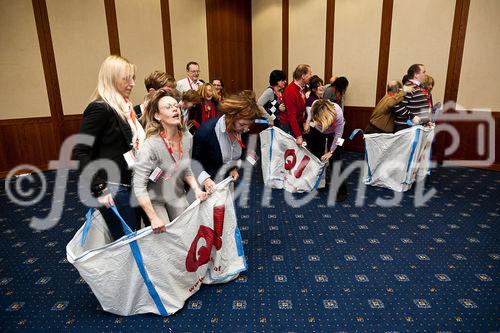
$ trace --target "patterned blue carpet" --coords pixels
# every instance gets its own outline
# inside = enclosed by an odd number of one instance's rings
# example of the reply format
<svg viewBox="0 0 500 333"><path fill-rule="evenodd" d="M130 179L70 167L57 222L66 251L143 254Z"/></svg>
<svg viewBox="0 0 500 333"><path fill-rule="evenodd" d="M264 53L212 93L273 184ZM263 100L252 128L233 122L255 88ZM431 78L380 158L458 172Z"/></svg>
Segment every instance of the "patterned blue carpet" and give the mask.
<svg viewBox="0 0 500 333"><path fill-rule="evenodd" d="M282 191L273 191L271 207L262 207L263 186L260 172L254 172L248 207L237 206L239 221L249 268L235 281L226 285L205 286L187 302L184 309L168 318L151 315L121 317L103 312L89 288L66 258L65 246L84 221L85 208L77 201L77 177L71 172L65 201L55 204L63 205L64 216L54 228L41 232L31 230L28 225L32 216L46 216L50 210L55 173L47 172L48 193L36 206L24 207L14 204L8 199L3 181L0 191L0 332L21 331L93 331L246 332L250 331L271 332L325 332L346 331L350 332L417 331L487 332L500 330L499 291L500 229L500 202L499 197L500 173L466 168L437 168L427 180L426 188L435 187L438 193L422 207L414 207L414 190L407 192L398 206L389 209L374 204L377 197L390 198L394 194L386 189L367 187L365 205L359 208L354 205L359 174L351 175L348 182L349 197L346 201L333 207L327 207L327 191L320 191L319 196L306 206L294 208L286 203ZM362 159L360 154L348 153L347 160Z"/></svg>

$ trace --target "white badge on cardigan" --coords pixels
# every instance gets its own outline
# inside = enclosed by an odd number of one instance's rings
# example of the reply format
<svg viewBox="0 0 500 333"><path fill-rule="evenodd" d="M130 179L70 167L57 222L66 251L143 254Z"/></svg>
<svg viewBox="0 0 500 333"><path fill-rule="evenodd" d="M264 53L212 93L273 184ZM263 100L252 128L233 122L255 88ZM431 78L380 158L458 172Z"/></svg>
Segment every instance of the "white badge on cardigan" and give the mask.
<svg viewBox="0 0 500 333"><path fill-rule="evenodd" d="M132 150L129 151L123 154L125 160L127 164L130 169L135 165L135 158L134 151Z"/></svg>
<svg viewBox="0 0 500 333"><path fill-rule="evenodd" d="M149 177L150 180L154 182L157 182L164 174L165 173L161 168L157 167L156 167Z"/></svg>

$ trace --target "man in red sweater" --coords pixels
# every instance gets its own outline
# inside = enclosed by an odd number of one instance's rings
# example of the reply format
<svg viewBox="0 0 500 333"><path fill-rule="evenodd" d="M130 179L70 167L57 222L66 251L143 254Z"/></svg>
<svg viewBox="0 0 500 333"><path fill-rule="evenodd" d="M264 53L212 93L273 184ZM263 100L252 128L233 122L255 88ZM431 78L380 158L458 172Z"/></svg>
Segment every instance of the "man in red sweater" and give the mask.
<svg viewBox="0 0 500 333"><path fill-rule="evenodd" d="M303 124L305 120L304 115L306 110L305 103L305 87L312 75L312 70L310 66L305 64L298 65L293 74L293 81L285 89L283 96L283 101L285 105L285 111L280 113L279 118L281 130L282 129L296 138L296 142L299 146L303 144L302 132Z"/></svg>

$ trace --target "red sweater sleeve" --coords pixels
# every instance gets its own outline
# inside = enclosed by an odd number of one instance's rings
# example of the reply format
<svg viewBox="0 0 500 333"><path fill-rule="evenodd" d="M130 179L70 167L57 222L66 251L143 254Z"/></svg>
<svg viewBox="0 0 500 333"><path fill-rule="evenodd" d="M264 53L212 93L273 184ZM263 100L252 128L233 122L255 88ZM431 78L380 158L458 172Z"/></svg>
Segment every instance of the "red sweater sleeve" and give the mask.
<svg viewBox="0 0 500 333"><path fill-rule="evenodd" d="M288 122L293 134L296 138L302 135L302 131L300 129L297 119L298 108L299 102L296 95L294 90L290 89L293 87L290 87L284 91L283 99L286 109L286 114Z"/></svg>

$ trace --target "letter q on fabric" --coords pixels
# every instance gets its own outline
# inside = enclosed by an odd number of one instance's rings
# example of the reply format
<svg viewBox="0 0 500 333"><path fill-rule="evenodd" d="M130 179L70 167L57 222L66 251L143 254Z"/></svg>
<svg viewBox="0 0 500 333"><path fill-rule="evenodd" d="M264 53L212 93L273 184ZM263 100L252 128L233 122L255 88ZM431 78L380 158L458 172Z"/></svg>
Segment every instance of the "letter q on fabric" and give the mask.
<svg viewBox="0 0 500 333"><path fill-rule="evenodd" d="M236 217L232 195L229 186L231 179L227 179L217 185L217 191L202 203L196 201L172 222L167 225L165 233L153 234L151 226L126 235L114 242L109 243L109 230L97 209L93 215L77 232L66 248L68 261L73 264L90 287L105 311L124 316L145 313L154 313L164 316L171 315L182 308L186 300L200 289L201 285L231 281L247 268Z"/></svg>
<svg viewBox="0 0 500 333"><path fill-rule="evenodd" d="M274 188L280 189L284 189L289 192L309 192L317 188L326 165L305 148L297 145L294 138L277 127L273 127L265 130L260 133L261 144L262 170L264 183Z"/></svg>

